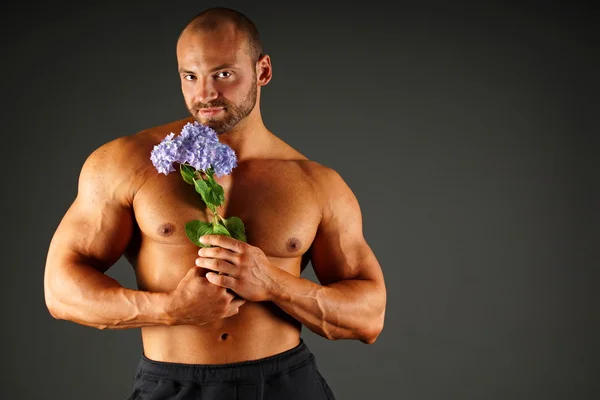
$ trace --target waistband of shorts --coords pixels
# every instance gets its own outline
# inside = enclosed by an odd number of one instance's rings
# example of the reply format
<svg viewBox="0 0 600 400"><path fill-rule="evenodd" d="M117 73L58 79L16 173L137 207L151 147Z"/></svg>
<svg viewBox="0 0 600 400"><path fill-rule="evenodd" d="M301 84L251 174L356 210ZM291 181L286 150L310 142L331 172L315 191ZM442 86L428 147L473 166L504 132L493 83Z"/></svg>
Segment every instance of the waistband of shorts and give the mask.
<svg viewBox="0 0 600 400"><path fill-rule="evenodd" d="M149 359L142 353L136 373L136 378L141 376L146 379L200 382L243 381L250 381L263 380L270 376L280 374L299 367L312 361L314 357L302 338L297 346L281 353L259 359L225 364L188 364L157 361Z"/></svg>

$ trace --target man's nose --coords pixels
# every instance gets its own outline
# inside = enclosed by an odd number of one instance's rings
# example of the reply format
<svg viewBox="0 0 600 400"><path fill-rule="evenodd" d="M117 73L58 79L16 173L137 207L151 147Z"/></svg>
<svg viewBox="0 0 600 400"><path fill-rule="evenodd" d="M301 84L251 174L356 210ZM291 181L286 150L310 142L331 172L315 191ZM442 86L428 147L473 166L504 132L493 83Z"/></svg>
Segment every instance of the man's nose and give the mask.
<svg viewBox="0 0 600 400"><path fill-rule="evenodd" d="M196 96L196 102L207 103L217 98L218 94L216 89L213 83L210 78L199 78L198 81Z"/></svg>

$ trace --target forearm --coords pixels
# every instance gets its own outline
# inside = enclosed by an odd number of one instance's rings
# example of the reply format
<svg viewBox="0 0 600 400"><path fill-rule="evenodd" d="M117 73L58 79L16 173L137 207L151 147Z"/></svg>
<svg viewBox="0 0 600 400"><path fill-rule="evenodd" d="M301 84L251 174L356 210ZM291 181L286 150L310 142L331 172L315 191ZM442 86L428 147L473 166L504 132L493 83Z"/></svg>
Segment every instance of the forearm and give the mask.
<svg viewBox="0 0 600 400"><path fill-rule="evenodd" d="M344 339L358 339L365 343L373 343L383 327L385 308L385 291L373 281L356 279L340 281L324 286L315 283L280 270L281 274L276 281L272 294L271 300L284 311L292 316L312 331L331 340Z"/></svg>
<svg viewBox="0 0 600 400"><path fill-rule="evenodd" d="M54 318L68 320L83 325L103 329L124 329L158 325L171 325L172 322L165 311L168 303L168 294L141 291L125 288L114 279L87 265L81 264L73 264L63 270L62 276L54 279L54 283L46 288L46 297L47 305Z"/></svg>

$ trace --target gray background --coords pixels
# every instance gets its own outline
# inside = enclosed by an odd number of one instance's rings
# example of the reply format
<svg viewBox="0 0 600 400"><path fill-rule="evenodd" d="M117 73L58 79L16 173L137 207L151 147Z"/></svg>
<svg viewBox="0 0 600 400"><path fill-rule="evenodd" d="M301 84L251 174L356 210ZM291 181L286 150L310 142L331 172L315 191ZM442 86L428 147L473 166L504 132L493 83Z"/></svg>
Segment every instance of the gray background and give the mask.
<svg viewBox="0 0 600 400"><path fill-rule="evenodd" d="M176 71L175 42L179 31L192 16L209 5L237 7L256 22L274 66L273 79L263 92L262 110L267 127L310 158L337 170L355 192L363 211L365 236L383 267L388 289L387 319L383 333L373 346L354 341L329 341L304 329L303 335L338 399L600 399L599 369L598 234L597 124L598 108L598 43L591 9L572 3L550 7L509 6L505 3L394 3L394 9L375 1L340 7L326 4L246 2L149 1L123 5L2 5L3 203L2 362L0 399L124 399L129 395L141 348L139 330L101 331L50 318L43 300L43 272L48 244L60 219L75 197L78 173L87 155L106 141L187 116ZM136 287L131 267L122 259L107 273L128 287Z"/></svg>

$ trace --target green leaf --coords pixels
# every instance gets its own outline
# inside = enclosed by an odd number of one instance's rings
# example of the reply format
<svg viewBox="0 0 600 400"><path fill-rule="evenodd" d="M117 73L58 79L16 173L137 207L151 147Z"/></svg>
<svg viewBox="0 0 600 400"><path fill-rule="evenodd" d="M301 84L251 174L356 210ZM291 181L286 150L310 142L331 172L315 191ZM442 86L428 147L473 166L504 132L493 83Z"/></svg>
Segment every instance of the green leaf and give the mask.
<svg viewBox="0 0 600 400"><path fill-rule="evenodd" d="M194 184L196 192L200 194L205 204L210 208L213 213L217 210L215 210L216 205L214 205L210 192L211 190L207 183L202 179L195 179Z"/></svg>
<svg viewBox="0 0 600 400"><path fill-rule="evenodd" d="M245 227L243 221L238 217L233 216L222 220L225 226L231 234L232 237L236 239L247 243L247 238L245 232Z"/></svg>
<svg viewBox="0 0 600 400"><path fill-rule="evenodd" d="M208 247L208 245L205 245L199 242L199 238L204 235L212 233L213 229L213 225L211 223L198 220L188 221L185 225L185 232L190 241L196 245L202 247Z"/></svg>
<svg viewBox="0 0 600 400"><path fill-rule="evenodd" d="M196 192L199 193L204 199L205 194L208 192L209 188L207 182L200 178L201 179L194 179L194 184Z"/></svg>
<svg viewBox="0 0 600 400"><path fill-rule="evenodd" d="M208 182L202 179L194 180L195 185L195 189L201 196L203 200L212 211L215 212L215 208L223 204L224 200L224 190L218 183L214 182L215 183Z"/></svg>
<svg viewBox="0 0 600 400"><path fill-rule="evenodd" d="M224 201L224 190L221 185L216 182L209 184L209 188L210 190L208 196L209 199L211 203L218 207L222 205Z"/></svg>
<svg viewBox="0 0 600 400"><path fill-rule="evenodd" d="M220 224L215 224L217 225L212 226L212 230L213 234L230 236L231 237L232 236L230 232L228 231L226 227Z"/></svg>
<svg viewBox="0 0 600 400"><path fill-rule="evenodd" d="M214 171L212 167L209 167L205 172L205 173L207 176L208 181L211 183L216 183L214 179Z"/></svg>
<svg viewBox="0 0 600 400"><path fill-rule="evenodd" d="M185 182L191 185L194 185L195 174L195 170L193 167L183 164L181 165L180 166L180 171L183 178Z"/></svg>

